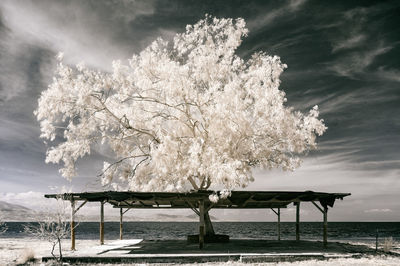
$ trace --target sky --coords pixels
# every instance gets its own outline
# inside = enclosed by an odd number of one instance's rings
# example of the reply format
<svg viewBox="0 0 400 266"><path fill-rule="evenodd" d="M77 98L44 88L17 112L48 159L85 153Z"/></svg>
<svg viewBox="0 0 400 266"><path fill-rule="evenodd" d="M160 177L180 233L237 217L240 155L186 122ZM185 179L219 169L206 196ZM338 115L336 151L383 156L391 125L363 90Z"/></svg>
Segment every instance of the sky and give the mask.
<svg viewBox="0 0 400 266"><path fill-rule="evenodd" d="M126 60L145 48L158 37L169 40L177 33L183 32L187 24L193 24L208 14L218 17L245 18L249 33L236 53L246 59L259 50L278 57L289 66L282 75L281 89L287 93L287 105L304 112L317 104L328 130L318 141L319 149L303 157L303 165L294 172L255 170L255 181L246 189L253 190L308 190L330 192L351 192L351 196L335 203L335 207L329 212L329 221L400 221L400 30L400 3L396 1L322 1L301 0L283 1L104 1L2 0L0 4L0 200L20 204L33 209L39 209L52 203L42 197L44 193L57 193L64 190L76 192L100 190L98 175L102 166L101 154L85 158L78 163L78 177L69 182L58 173L59 165L45 164L46 145L40 137L39 125L33 114L40 94L51 83L56 65L56 55L62 50L66 63L73 65L84 61L87 67L110 72L112 60ZM254 220L267 221L276 219L270 211L248 210L239 212L227 210L213 215L226 220ZM312 221L321 219L321 214L310 204L304 204L302 219ZM293 207L282 211L283 220L295 220ZM87 209L97 212L96 206Z"/></svg>

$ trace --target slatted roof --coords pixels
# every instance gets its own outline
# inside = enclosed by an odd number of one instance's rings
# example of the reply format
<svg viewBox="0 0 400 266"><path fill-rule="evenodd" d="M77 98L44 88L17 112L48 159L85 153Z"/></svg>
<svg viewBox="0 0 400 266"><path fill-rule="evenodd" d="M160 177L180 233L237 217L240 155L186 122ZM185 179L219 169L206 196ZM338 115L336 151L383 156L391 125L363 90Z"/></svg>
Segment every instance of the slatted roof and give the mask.
<svg viewBox="0 0 400 266"><path fill-rule="evenodd" d="M107 202L111 204L116 208L197 208L200 200L203 200L205 204L213 208L234 208L238 209L251 208L286 208L290 203L319 201L323 207L333 207L335 200L351 195L350 193L331 193L307 191L302 192L296 191L232 191L230 197L220 200L216 203L212 203L208 198L214 191L205 190L203 191L194 191L181 193L175 192L121 192L113 191L53 194L46 194L45 198L59 198L65 200L96 202Z"/></svg>

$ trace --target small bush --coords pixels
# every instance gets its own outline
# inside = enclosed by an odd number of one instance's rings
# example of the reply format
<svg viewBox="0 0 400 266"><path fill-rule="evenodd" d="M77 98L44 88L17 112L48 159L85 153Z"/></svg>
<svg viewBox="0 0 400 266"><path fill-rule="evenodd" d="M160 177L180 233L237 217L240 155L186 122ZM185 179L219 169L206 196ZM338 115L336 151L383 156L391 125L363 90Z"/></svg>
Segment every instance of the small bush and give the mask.
<svg viewBox="0 0 400 266"><path fill-rule="evenodd" d="M383 250L386 252L390 252L392 249L394 245L394 242L392 237L387 237L389 238L385 238L383 245Z"/></svg>
<svg viewBox="0 0 400 266"><path fill-rule="evenodd" d="M35 256L34 251L30 248L25 248L21 253L19 258L18 260L18 264L27 264L25 263L33 261L35 260Z"/></svg>

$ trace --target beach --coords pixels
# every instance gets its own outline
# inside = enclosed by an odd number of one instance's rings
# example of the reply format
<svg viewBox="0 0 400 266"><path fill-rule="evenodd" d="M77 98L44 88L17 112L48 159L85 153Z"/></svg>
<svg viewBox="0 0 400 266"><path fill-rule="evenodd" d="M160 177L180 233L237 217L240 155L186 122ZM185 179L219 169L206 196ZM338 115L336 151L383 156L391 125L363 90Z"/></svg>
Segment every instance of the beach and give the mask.
<svg viewBox="0 0 400 266"><path fill-rule="evenodd" d="M225 261L212 261L204 262L204 265L321 265L400 265L400 253L390 253L379 252L375 254L371 253L372 248L364 245L360 245L350 246L354 249L349 251L349 246L342 246L349 244L335 242L330 244L331 248L324 252L309 245L317 242L305 241L297 246L290 244L295 241L283 242L281 246L275 246L275 249L267 248L268 252L262 253L254 253L258 251L256 246L257 240L234 240L229 242L231 253L231 260ZM76 242L76 251L70 251L70 241L67 239L62 241L63 253L63 257L85 257L96 256L100 257L99 263L88 262L72 263L70 265L111 265L110 261L106 259L111 256L116 257L130 257L143 255L143 253L150 253L153 257L158 250L166 256L171 256L170 252L177 252L181 257L184 252L178 245L185 245L183 241L156 241L158 240L144 241L139 239L135 240L123 240L125 241L112 240L106 241L104 246L99 245L99 240L80 240ZM32 238L0 238L0 265L15 265L26 262L34 258L29 265L51 265L52 261L45 263L40 262L42 257L51 257L51 244L46 241L39 240ZM194 256L194 261L185 264L185 260L176 260L175 263L184 263L181 265L202 264L198 258L205 254L209 257L221 254L222 248L212 248L218 245L222 247L228 244L209 244L203 251L197 250L197 246L193 246L188 251L190 256ZM125 247L130 247L134 250L143 249L134 255L127 254ZM272 253L275 256L280 254L283 261L268 261ZM241 251L240 259L235 259L235 248ZM288 254L297 254L294 260L288 261ZM346 253L339 252L341 247L345 247ZM318 254L323 254L326 258L322 260ZM163 263L158 262L153 265L163 265ZM131 263L127 264L122 263L118 265L132 265ZM166 264L175 264L171 260ZM168 245L169 249L161 248ZM148 262L144 262L144 264L153 264ZM136 264L143 264L143 261ZM272 240L271 245L275 245ZM101 262L103 257L105 262Z"/></svg>
<svg viewBox="0 0 400 266"><path fill-rule="evenodd" d="M303 222L301 229L301 241L294 241L294 223L282 222L282 237L280 242L276 237L276 223L266 222L214 222L216 232L229 235L232 239L227 243L207 243L202 251L196 244L187 245L186 236L197 232L197 222L124 222L124 240L119 242L119 222L105 222L105 244L100 246L99 237L99 224L95 222L81 222L76 229L76 251L70 251L71 244L70 239L62 240L63 256L68 257L97 257L96 263L105 264L112 260L106 258L131 258L136 256L135 261L129 263L148 263L152 260L139 260L146 256L159 256L160 259L151 261L159 263L161 262L198 263L202 261L214 265L225 264L228 259L234 265L249 265L262 263L266 265L275 265L279 261L278 265L400 265L400 260L396 254L400 254L398 223L333 222L329 224L328 250L324 249L321 239L321 223ZM0 238L0 265L14 265L26 261L30 258L35 258L33 265L39 265L42 257L51 258L51 243L47 241L38 239L24 231L27 222L7 222L8 229ZM379 227L379 252L375 254L375 235ZM390 248L391 253L384 253L384 244L389 239L393 239ZM183 255L188 257L175 259L170 256L178 257ZM215 259L208 259L212 255ZM167 256L163 261L162 256Z"/></svg>

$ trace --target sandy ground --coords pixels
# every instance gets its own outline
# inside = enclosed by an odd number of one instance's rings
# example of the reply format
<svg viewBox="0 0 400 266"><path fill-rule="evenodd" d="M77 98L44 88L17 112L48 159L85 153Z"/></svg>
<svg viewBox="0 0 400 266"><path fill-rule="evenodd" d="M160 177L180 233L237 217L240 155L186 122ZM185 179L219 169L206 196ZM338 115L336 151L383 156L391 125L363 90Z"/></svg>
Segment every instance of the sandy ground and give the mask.
<svg viewBox="0 0 400 266"><path fill-rule="evenodd" d="M15 265L21 263L23 263L30 257L40 258L44 256L51 256L51 249L52 245L47 241L43 241L35 239L27 238L21 238L17 239L11 238L0 238L0 265ZM92 247L98 245L99 241L97 240L81 240L76 242L76 246L78 250L86 249L88 247ZM62 243L62 248L64 253L68 253L70 248L70 241L65 239Z"/></svg>
<svg viewBox="0 0 400 266"><path fill-rule="evenodd" d="M51 246L50 242L26 238L20 239L4 238L0 240L0 265L15 265L26 262L31 257L40 258L43 256L50 256ZM309 265L336 265L372 265L387 265L389 266L400 265L400 256L372 255L367 254L359 258L338 258L322 261L312 260L293 262L267 263L244 263L235 261L220 263L205 263L201 265L255 265L285 265L289 266L298 265L304 266ZM121 245L132 244L136 244L142 246L149 246L142 252L155 251L159 251L157 245L166 245L161 241L132 241L123 242L107 241L105 246L100 246L97 240L80 240L76 242L77 251L72 253L69 249L70 245L69 239L62 242L65 256L72 256L89 255L94 252L97 253L113 249L118 249ZM250 243L231 242L230 245L234 246L240 250ZM294 247L289 245L290 251L302 252L304 248ZM271 252L281 252L282 250L278 247ZM208 252L213 252L212 246L208 245ZM201 252L193 247L193 253L197 253ZM38 262L29 265L45 265ZM312 250L314 249L310 246L304 250ZM254 251L254 247L246 246ZM271 246L276 246L272 242ZM169 252L165 250L161 253ZM101 264L104 265L113 265L111 264ZM152 264L155 265L164 265L162 264ZM181 265L190 265L188 264L178 264ZM88 266L93 264L84 264ZM361 247L360 251L364 251ZM335 246L332 250L335 251ZM126 265L133 265L131 264L123 264ZM166 243L170 245L171 243Z"/></svg>

